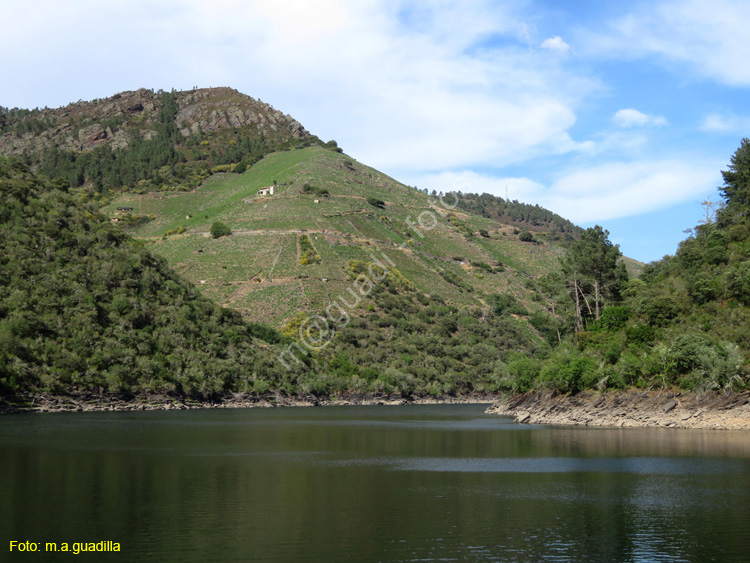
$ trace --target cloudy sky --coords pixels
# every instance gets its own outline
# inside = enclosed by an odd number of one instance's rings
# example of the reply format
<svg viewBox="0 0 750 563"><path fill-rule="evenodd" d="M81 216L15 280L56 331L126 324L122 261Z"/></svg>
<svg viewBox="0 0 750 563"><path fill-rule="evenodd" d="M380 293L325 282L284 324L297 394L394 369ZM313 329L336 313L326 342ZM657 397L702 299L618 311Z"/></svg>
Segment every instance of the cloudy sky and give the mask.
<svg viewBox="0 0 750 563"><path fill-rule="evenodd" d="M485 192L542 205L584 226L603 225L626 255L647 262L674 252L686 229L697 224L707 195L716 201L720 175L743 136L750 136L750 111L746 100L750 83L750 4L742 0L621 2L492 1L310 0L137 0L100 2L96 0L36 0L32 6L21 0L0 0L4 24L0 40L0 105L8 107L55 107L144 87L163 90L228 85L287 112L324 140L335 139L349 155L410 185L431 189Z"/></svg>

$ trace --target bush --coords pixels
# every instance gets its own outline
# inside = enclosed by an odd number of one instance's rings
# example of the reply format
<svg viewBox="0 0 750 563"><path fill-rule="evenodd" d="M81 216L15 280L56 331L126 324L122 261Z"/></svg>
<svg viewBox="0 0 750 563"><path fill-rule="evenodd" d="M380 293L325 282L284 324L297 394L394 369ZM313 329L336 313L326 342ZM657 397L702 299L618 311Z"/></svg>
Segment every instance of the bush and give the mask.
<svg viewBox="0 0 750 563"><path fill-rule="evenodd" d="M593 387L597 383L598 375L596 361L592 358L564 348L560 348L554 357L547 361L541 370L539 378L540 382L550 384L554 389L564 392L576 393L584 389Z"/></svg>
<svg viewBox="0 0 750 563"><path fill-rule="evenodd" d="M710 341L703 335L699 334L680 334L674 340L670 348L669 357L672 367L673 373L677 375L684 375L694 370L698 370L702 373L708 373L715 362L716 358L716 352L712 349Z"/></svg>
<svg viewBox="0 0 750 563"><path fill-rule="evenodd" d="M624 306L615 306L611 307L608 307L603 310L598 323L600 327L608 331L616 331L624 327L630 316L630 312L628 308Z"/></svg>
<svg viewBox="0 0 750 563"><path fill-rule="evenodd" d="M210 231L211 236L215 239L219 238L223 236L228 236L232 234L230 227L223 222L217 221L212 224Z"/></svg>
<svg viewBox="0 0 750 563"><path fill-rule="evenodd" d="M737 300L746 305L750 305L750 261L745 261L734 265L734 267L726 273L727 291L730 297L736 298Z"/></svg>
<svg viewBox="0 0 750 563"><path fill-rule="evenodd" d="M628 344L637 346L644 345L648 345L652 343L655 337L655 331L651 326L643 324L637 324L626 328L626 336Z"/></svg>
<svg viewBox="0 0 750 563"><path fill-rule="evenodd" d="M654 297L647 302L644 307L644 312L648 318L650 324L656 326L666 326L673 319L679 315L679 308L675 300L670 297Z"/></svg>
<svg viewBox="0 0 750 563"><path fill-rule="evenodd" d="M535 380L540 373L541 365L539 361L528 357L520 357L507 364L507 372L513 379L512 388L513 392L525 392L533 388Z"/></svg>
<svg viewBox="0 0 750 563"><path fill-rule="evenodd" d="M379 199L372 196L368 196L366 199L369 204L377 208L382 209L386 206L384 201Z"/></svg>
<svg viewBox="0 0 750 563"><path fill-rule="evenodd" d="M703 304L713 300L717 297L717 279L706 272L700 272L688 280L687 287L688 293L695 303L699 304Z"/></svg>
<svg viewBox="0 0 750 563"><path fill-rule="evenodd" d="M472 260L471 265L475 267L483 270L488 273L492 273L493 269L488 263L479 261L473 261Z"/></svg>

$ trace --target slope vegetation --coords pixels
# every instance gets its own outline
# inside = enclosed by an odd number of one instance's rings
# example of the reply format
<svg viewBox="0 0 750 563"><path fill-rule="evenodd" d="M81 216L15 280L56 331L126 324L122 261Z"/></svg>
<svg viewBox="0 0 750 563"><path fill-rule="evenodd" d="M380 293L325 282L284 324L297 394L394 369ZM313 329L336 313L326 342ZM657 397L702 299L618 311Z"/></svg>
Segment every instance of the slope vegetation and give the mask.
<svg viewBox="0 0 750 563"><path fill-rule="evenodd" d="M46 184L34 177L22 163L0 159L0 366L0 394L19 391L126 393L147 392L176 392L181 394L211 396L239 389L251 390L257 378L272 379L275 364L268 345L281 339L274 331L243 322L237 313L216 306L156 257L93 209L82 206L60 186Z"/></svg>
<svg viewBox="0 0 750 563"><path fill-rule="evenodd" d="M197 189L186 193L154 192L142 195L123 194L104 209L115 221L129 224L132 214L152 220L130 227L131 232L209 296L256 319L264 319L280 327L300 310L319 310L347 290L351 282L347 266L353 261L389 260L422 293L440 297L460 307L487 305L486 296L495 293L510 294L525 306L535 310L543 308L526 287L526 281L556 268L561 248L538 233L531 242L520 241L519 229L458 210L454 195L441 200L405 186L339 152L318 147L272 153L240 175L216 174ZM208 233L216 220L231 227L231 236L214 239ZM274 185L274 195L257 195L260 190Z"/></svg>

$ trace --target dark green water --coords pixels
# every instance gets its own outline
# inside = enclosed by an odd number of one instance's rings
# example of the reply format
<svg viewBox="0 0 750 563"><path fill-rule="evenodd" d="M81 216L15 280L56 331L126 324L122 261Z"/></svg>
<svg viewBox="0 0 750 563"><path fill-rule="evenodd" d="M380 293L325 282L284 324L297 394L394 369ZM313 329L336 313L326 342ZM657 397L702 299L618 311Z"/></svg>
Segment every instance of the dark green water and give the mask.
<svg viewBox="0 0 750 563"><path fill-rule="evenodd" d="M750 433L740 432L542 427L514 425L506 419L485 415L483 405L447 406L345 407L120 413L92 413L4 416L0 423L0 560L263 561L274 562L335 561L750 561ZM95 542L107 539L121 543L121 554L9 554L9 540L44 542Z"/></svg>

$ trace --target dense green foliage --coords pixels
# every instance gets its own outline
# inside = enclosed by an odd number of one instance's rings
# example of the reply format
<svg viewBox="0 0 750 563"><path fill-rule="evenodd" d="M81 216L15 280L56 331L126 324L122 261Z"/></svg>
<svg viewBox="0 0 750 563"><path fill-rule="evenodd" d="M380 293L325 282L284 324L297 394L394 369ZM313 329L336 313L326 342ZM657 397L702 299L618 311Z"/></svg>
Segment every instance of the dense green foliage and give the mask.
<svg viewBox="0 0 750 563"><path fill-rule="evenodd" d="M461 310L444 302L439 296L427 296L415 290L412 284L393 268L387 277L374 286L367 312L351 311L352 319L336 333L330 345L316 355L318 373L311 373L302 384L302 391L318 394L334 394L340 392L398 393L407 397L428 395L437 397L474 392L494 392L503 388L508 379L508 361L529 356L545 356L549 346L533 332L528 324L515 318L517 312L525 313L510 295L489 295L487 308ZM355 278L368 270L369 264L353 260L349 265L349 273ZM285 333L294 336L302 319L298 319ZM347 295L348 302L355 301Z"/></svg>
<svg viewBox="0 0 750 563"><path fill-rule="evenodd" d="M750 224L750 143L745 138L723 175L725 184L721 191L725 201L716 218L695 227L693 234L681 243L675 255L647 265L640 279L627 280L623 266L617 262L620 251L607 240L607 232L598 227L586 230L562 260L562 272L536 280L533 285L549 302L552 314L533 323L543 333L545 327L555 329L559 344L543 362L526 361L519 369L509 366L512 376L509 387L520 390L536 387L547 387L574 392L585 388L675 386L702 391L748 388L747 352L750 347Z"/></svg>
<svg viewBox="0 0 750 563"><path fill-rule="evenodd" d="M238 313L219 307L199 295L193 286L181 280L174 272L93 209L83 207L58 185L46 185L30 174L24 164L0 160L0 371L0 392L25 391L173 392L209 396L235 390L265 390L270 382L295 376L276 364L265 343L280 343L281 337L270 328L243 323Z"/></svg>

